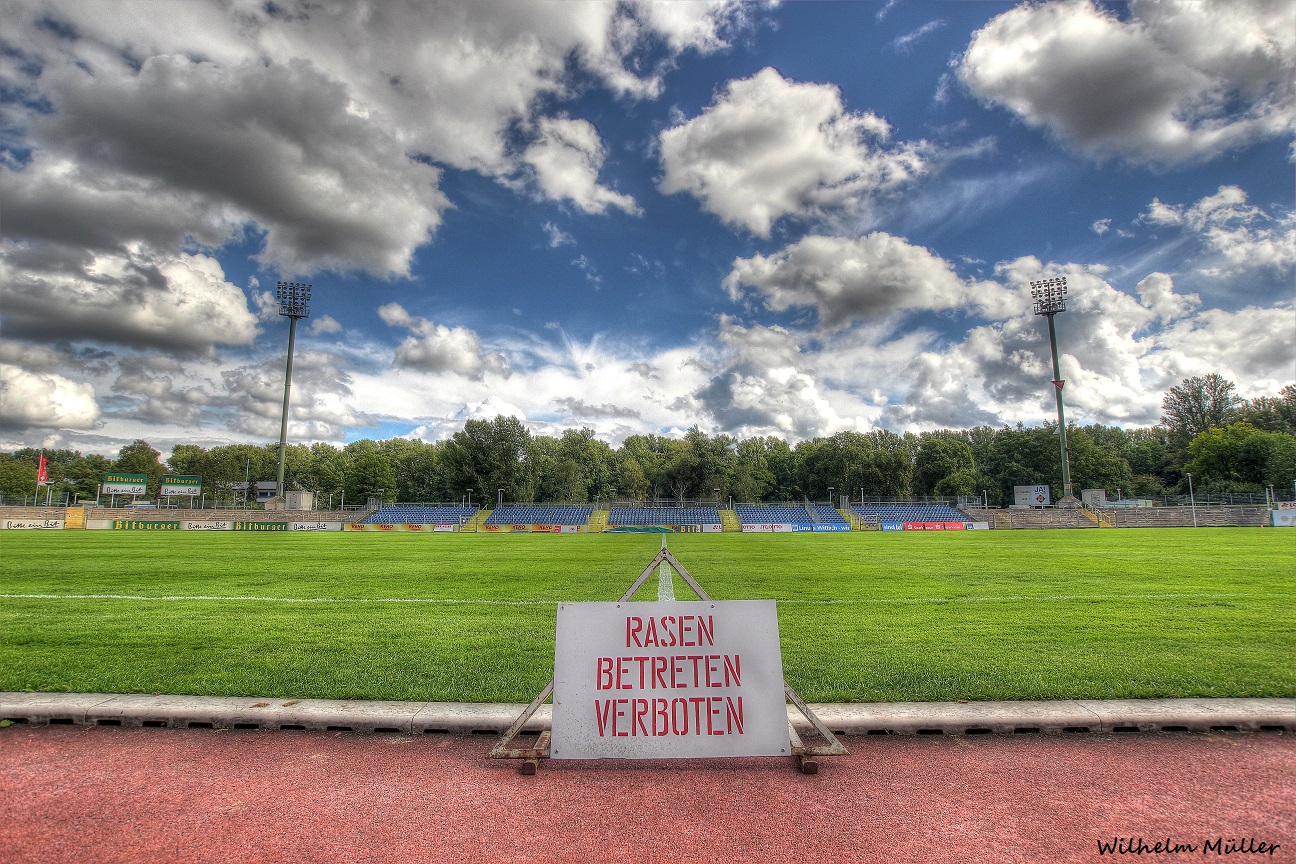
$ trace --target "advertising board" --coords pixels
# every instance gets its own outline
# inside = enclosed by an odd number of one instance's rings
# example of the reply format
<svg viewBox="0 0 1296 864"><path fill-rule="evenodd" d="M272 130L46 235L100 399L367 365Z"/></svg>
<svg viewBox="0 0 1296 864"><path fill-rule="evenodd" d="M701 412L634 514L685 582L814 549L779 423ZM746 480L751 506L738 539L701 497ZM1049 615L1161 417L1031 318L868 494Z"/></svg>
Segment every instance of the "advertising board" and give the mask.
<svg viewBox="0 0 1296 864"><path fill-rule="evenodd" d="M881 531L902 531L905 527L904 523L898 522L881 522Z"/></svg>
<svg viewBox="0 0 1296 864"><path fill-rule="evenodd" d="M156 521L134 520L112 520L112 528L116 530L181 530L181 523L177 521Z"/></svg>
<svg viewBox="0 0 1296 864"><path fill-rule="evenodd" d="M3 525L6 530L58 530L64 528L65 520L35 519L5 519Z"/></svg>
<svg viewBox="0 0 1296 864"><path fill-rule="evenodd" d="M184 521L182 524L182 530L199 531L228 531L233 530L231 521Z"/></svg>
<svg viewBox="0 0 1296 864"><path fill-rule="evenodd" d="M793 531L795 526L791 523L744 523L741 527L742 532L751 533L784 533Z"/></svg>
<svg viewBox="0 0 1296 864"><path fill-rule="evenodd" d="M342 524L337 522L288 522L288 530L293 531L327 531L338 532L342 531Z"/></svg>
<svg viewBox="0 0 1296 864"><path fill-rule="evenodd" d="M195 475L180 475L168 474L163 476L159 494L163 496L199 496L202 491L202 483L201 476Z"/></svg>
<svg viewBox="0 0 1296 864"><path fill-rule="evenodd" d="M1034 485L1030 486L1014 486L1014 505L1020 507L1041 507L1050 506L1050 487L1046 485Z"/></svg>
<svg viewBox="0 0 1296 864"><path fill-rule="evenodd" d="M1289 509L1283 510L1275 510L1271 511L1271 523L1273 527L1296 527L1296 510Z"/></svg>
<svg viewBox="0 0 1296 864"><path fill-rule="evenodd" d="M851 530L849 524L841 523L819 523L812 526L812 531L817 532L848 532Z"/></svg>
<svg viewBox="0 0 1296 864"><path fill-rule="evenodd" d="M776 608L774 600L596 603L558 604L550 757L570 759L621 758L663 758L788 755L790 750Z"/></svg>
<svg viewBox="0 0 1296 864"><path fill-rule="evenodd" d="M105 473L102 485L102 494L109 495L142 495L146 493L148 478L146 474L113 473Z"/></svg>

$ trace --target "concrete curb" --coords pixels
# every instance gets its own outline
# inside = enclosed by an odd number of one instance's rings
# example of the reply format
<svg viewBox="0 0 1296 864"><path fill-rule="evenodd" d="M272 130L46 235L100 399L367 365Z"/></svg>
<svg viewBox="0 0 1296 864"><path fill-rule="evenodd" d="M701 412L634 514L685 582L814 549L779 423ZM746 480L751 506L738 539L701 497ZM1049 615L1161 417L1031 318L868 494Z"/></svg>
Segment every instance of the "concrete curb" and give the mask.
<svg viewBox="0 0 1296 864"><path fill-rule="evenodd" d="M16 723L265 730L345 731L408 734L450 733L496 735L507 729L526 706L522 704L451 703L193 696L0 692L0 719ZM811 708L835 734L851 735L888 734L985 734L1255 731L1296 732L1296 698L1184 699L987 702L863 703L813 704ZM551 725L550 706L542 706L523 731L536 735ZM789 717L799 728L809 728L795 707L788 705Z"/></svg>

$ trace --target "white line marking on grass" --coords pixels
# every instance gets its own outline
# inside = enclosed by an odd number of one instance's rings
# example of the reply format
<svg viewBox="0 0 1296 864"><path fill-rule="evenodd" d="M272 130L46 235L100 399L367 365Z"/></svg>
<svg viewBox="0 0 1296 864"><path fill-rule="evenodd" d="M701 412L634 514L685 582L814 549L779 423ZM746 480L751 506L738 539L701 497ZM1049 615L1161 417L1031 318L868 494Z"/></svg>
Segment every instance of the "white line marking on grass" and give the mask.
<svg viewBox="0 0 1296 864"><path fill-rule="evenodd" d="M553 605L558 601L499 600L443 598L299 598L244 596L191 595L157 595L77 594L0 594L0 599L100 600L147 601L167 601L246 602L341 604L395 603L518 606L543 605Z"/></svg>
<svg viewBox="0 0 1296 864"><path fill-rule="evenodd" d="M250 596L192 595L54 594L20 594L0 593L0 599L87 600L108 600L162 602L200 601L207 602L249 602L323 604L376 604L380 603L509 606L549 606L561 601L553 600L504 600L445 598L305 598ZM1040 596L1017 595L956 597L952 598L926 597L869 598L853 599L813 599L795 598L777 600L779 604L825 605L928 603L936 604L953 603L1107 601L1182 599L1296 599L1295 594L1203 593L1169 593L1163 594L1044 595Z"/></svg>

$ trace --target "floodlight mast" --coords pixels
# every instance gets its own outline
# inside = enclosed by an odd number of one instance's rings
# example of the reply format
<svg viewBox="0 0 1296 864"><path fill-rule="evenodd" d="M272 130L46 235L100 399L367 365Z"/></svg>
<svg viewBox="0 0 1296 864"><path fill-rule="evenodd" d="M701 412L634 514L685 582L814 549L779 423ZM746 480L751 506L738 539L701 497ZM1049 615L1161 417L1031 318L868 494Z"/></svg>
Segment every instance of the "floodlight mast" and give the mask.
<svg viewBox="0 0 1296 864"><path fill-rule="evenodd" d="M1030 282L1034 314L1046 317L1048 322L1053 374L1059 431L1063 488L1063 498L1071 498L1073 494L1069 471L1069 454L1066 437L1066 428L1062 390L1065 382L1061 379L1054 319L1054 315L1066 310L1067 281L1065 276Z"/></svg>
<svg viewBox="0 0 1296 864"><path fill-rule="evenodd" d="M290 399L291 380L295 339L295 330L298 319L308 317L310 296L313 287L309 284L286 282L281 281L277 283L276 298L279 303L279 316L290 318L290 329L287 356L278 458L276 489L276 497L282 499L284 495L284 485L287 427Z"/></svg>

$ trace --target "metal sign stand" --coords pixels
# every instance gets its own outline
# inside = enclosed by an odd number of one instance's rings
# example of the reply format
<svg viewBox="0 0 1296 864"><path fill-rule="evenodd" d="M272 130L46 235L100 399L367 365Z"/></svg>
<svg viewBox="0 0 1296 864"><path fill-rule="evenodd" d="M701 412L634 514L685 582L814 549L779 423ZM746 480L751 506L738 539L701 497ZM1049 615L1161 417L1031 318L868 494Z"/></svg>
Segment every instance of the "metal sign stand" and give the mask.
<svg viewBox="0 0 1296 864"><path fill-rule="evenodd" d="M530 747L517 746L517 740L526 724L544 703L551 698L554 687L553 677L523 711L490 751L490 758L524 759L518 771L524 775L536 775L540 759L549 758L551 730L543 730ZM788 724L791 752L803 774L818 774L818 757L845 755L849 752L793 689L784 680L784 694L810 724L814 733L823 743L807 743L792 723ZM700 600L709 601L713 599L697 582L669 551L663 537L661 549L617 602L629 602L659 565L673 569L685 582ZM669 579L669 572L663 574Z"/></svg>

